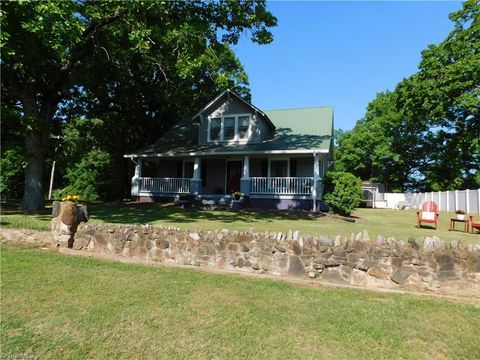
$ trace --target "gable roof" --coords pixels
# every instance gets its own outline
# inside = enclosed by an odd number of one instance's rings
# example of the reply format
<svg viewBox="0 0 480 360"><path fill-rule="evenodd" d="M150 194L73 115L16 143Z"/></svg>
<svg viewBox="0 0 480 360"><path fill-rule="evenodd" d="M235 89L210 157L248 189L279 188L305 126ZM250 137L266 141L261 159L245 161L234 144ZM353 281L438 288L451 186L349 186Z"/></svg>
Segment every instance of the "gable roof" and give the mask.
<svg viewBox="0 0 480 360"><path fill-rule="evenodd" d="M249 107L255 112L256 112L261 115L261 117L265 119L266 123L268 124L270 128L274 129L275 127L271 121L268 117L264 112L245 100L235 93L229 89L227 89L220 94L213 100L210 102L196 114L194 115L192 119L194 120L223 97L228 97L232 96L244 104Z"/></svg>
<svg viewBox="0 0 480 360"><path fill-rule="evenodd" d="M333 107L318 107L262 111L245 101L229 90L226 90L206 106L192 118L185 119L171 129L155 143L144 148L134 154L124 155L126 157L164 157L210 155L222 155L268 153L310 153L317 152L330 153L333 145ZM229 92L270 121L272 128L271 136L260 143L238 144L209 144L199 145L198 140L198 133L199 121L195 119L203 112L213 105L224 96L228 96Z"/></svg>

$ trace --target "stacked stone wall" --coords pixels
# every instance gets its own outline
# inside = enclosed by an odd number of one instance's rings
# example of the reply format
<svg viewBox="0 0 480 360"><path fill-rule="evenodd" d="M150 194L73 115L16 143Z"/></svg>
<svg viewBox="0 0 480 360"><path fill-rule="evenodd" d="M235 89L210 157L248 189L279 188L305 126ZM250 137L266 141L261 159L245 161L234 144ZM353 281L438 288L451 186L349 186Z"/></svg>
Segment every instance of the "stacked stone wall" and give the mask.
<svg viewBox="0 0 480 360"><path fill-rule="evenodd" d="M19 243L50 247L51 246L53 237L51 231L40 231L28 229L19 229L2 227L0 230L0 242L5 243Z"/></svg>
<svg viewBox="0 0 480 360"><path fill-rule="evenodd" d="M141 225L117 225L80 223L74 238L73 249L116 255L162 263L203 267L308 279L331 283L376 288L402 288L414 290L436 290L446 287L480 289L480 244L465 246L456 241L446 245L436 237L426 238L421 248L414 242L397 241L392 238L377 237L373 242L365 231L348 237L337 236L334 240L330 237L302 235L297 231L282 232L234 232L226 230L193 232L172 227Z"/></svg>

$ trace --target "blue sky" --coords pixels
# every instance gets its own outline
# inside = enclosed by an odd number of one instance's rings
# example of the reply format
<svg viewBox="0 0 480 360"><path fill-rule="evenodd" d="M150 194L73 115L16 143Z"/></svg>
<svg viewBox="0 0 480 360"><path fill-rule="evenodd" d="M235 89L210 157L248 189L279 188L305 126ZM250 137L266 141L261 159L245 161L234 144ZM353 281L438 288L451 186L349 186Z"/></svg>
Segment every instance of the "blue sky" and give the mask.
<svg viewBox="0 0 480 360"><path fill-rule="evenodd" d="M335 108L335 128L351 129L362 116L368 103L380 92L388 89L393 90L398 82L416 72L422 52L429 44L441 42L453 28L453 23L448 19L448 14L461 8L461 2L435 2L431 1L421 2L328 2L270 1L267 8L278 18L278 26L273 29L274 41L268 45L253 44L245 37L234 49L249 76L253 104L263 110L329 105Z"/></svg>

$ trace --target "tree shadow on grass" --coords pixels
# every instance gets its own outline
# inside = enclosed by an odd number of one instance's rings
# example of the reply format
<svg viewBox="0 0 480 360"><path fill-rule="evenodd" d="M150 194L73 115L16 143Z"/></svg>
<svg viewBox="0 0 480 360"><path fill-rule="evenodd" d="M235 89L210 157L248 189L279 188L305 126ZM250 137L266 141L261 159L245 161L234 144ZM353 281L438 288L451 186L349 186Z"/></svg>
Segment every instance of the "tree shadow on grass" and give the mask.
<svg viewBox="0 0 480 360"><path fill-rule="evenodd" d="M89 206L89 211L91 218L108 223L122 223L143 224L147 223L160 222L168 224L180 224L195 223L205 221L214 221L226 223L240 222L244 223L253 224L260 222L268 223L280 220L314 220L324 215L320 214L315 214L304 212L256 211L246 211L236 212L221 210L183 209L174 206L162 204L120 203L122 204L106 204Z"/></svg>
<svg viewBox="0 0 480 360"><path fill-rule="evenodd" d="M47 215L22 215L24 214L12 217L3 217L0 223L1 227L2 226L13 228L29 229L33 230L46 231L50 230L50 224L51 216Z"/></svg>

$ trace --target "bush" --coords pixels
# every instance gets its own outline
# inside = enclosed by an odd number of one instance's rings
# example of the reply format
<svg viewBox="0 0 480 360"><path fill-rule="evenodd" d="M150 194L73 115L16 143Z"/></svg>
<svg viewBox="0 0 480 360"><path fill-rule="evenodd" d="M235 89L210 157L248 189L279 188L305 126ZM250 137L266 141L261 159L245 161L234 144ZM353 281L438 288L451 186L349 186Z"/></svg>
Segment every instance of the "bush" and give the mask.
<svg viewBox="0 0 480 360"><path fill-rule="evenodd" d="M325 200L332 212L342 215L349 216L356 207L358 207L362 200L361 180L357 177L350 173L344 172L332 172L327 174L326 185L326 191Z"/></svg>

